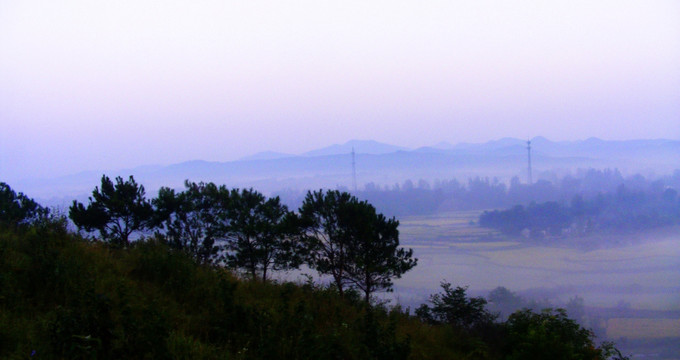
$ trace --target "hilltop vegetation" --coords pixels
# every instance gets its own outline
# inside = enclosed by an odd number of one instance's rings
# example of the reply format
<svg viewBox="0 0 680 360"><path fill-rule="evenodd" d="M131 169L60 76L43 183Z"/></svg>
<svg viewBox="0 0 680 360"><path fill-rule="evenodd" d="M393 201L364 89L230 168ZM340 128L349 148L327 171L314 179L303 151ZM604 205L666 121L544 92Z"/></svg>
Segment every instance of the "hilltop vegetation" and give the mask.
<svg viewBox="0 0 680 360"><path fill-rule="evenodd" d="M332 191L309 192L298 214L290 211L277 197L268 198L253 189L230 189L210 183L185 183L186 190L179 193L167 188L160 189L158 198L148 201L145 197L144 187L136 183L133 177L125 181L119 177L115 179L115 184L106 176L102 176L101 187L95 188L87 206L74 200L68 215L78 227L89 232L98 232L102 239L119 248L130 247L132 234L154 231L154 237L172 248L187 252L201 262L227 266L232 269L246 271L254 281L258 276L265 282L270 271L296 269L304 264L324 275L331 275L341 296L346 286L363 291L366 303L376 291L392 289L392 278L398 278L417 264L411 249L407 250L399 247L398 220L386 218L371 205L347 193Z"/></svg>
<svg viewBox="0 0 680 360"><path fill-rule="evenodd" d="M311 283L277 283L266 279L238 275L228 262L208 261L192 252L192 247L174 247L161 232L125 243L110 237L85 237L69 232L64 217L47 213L39 219L16 217L0 226L0 358L86 359L99 358L239 359L451 359L461 358L500 359L552 358L557 359L594 359L621 358L611 344L596 346L591 332L582 328L561 311L518 311L502 323L485 309L485 299L467 297L465 289L444 284L442 293L435 295L412 316L407 309L364 300L355 286L349 286L341 297L338 286ZM10 203L23 198L7 187Z"/></svg>

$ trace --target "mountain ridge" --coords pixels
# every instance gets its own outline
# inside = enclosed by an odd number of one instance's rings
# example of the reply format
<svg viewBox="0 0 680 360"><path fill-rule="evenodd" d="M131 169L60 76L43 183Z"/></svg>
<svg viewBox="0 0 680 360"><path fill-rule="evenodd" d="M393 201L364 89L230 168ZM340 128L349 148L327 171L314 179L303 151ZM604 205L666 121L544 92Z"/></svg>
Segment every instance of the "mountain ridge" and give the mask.
<svg viewBox="0 0 680 360"><path fill-rule="evenodd" d="M182 188L184 180L214 182L235 187L258 187L259 191L270 192L286 189L332 188L352 184L352 164L351 151L354 146L357 177L358 184L374 183L390 185L409 179L424 179L430 181L455 178L462 179L478 176L498 177L505 181L514 176L524 177L526 173L526 139L504 138L483 143L461 143L449 147L442 143L413 149L369 140L352 140L296 155L273 152L265 152L241 159L229 161L192 160L166 165L150 165L126 169L89 171L59 177L21 181L11 185L18 190L37 198L53 197L55 193L65 197L86 196L102 175L127 177L133 175L139 183L144 184L149 194L161 186ZM680 141L666 139L610 141L592 138L588 140L555 142L536 136L532 141L532 157L535 174L548 170L571 171L581 168L616 168L630 172L651 171L655 173L669 173L680 167Z"/></svg>

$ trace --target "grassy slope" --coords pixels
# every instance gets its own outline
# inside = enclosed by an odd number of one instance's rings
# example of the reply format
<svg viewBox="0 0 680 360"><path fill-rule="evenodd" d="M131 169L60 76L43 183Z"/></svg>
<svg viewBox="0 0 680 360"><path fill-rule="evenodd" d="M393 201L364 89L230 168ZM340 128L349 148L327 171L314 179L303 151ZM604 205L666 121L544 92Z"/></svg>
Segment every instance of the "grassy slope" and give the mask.
<svg viewBox="0 0 680 360"><path fill-rule="evenodd" d="M116 250L99 243L90 243L64 231L34 228L25 232L0 231L0 358L15 359L142 359L455 359L474 358L478 359L527 358L524 354L532 353L544 356L547 344L551 349L567 346L558 353L572 359L567 350L575 332L547 328L541 320L528 329L506 327L502 324L489 324L484 332L464 330L447 325L428 325L398 308L364 305L357 294L341 299L334 290L311 284L265 283L240 280L223 268L199 265L182 253L170 250L162 244L152 241L137 242L130 250ZM578 347L591 355L599 352L588 343L578 342Z"/></svg>
<svg viewBox="0 0 680 360"><path fill-rule="evenodd" d="M197 265L189 258L154 242L141 243L129 250L117 250L83 241L73 235L45 230L32 230L26 233L0 232L0 358L25 358L34 353L34 358L165 358L188 359L358 359L373 358L396 359L409 357L414 359L455 358L467 351L467 346L460 347L462 341L440 341L447 336L441 329L429 327L398 310L375 307L370 310L357 299L340 299L334 291L307 284L265 284L240 280L224 269Z"/></svg>

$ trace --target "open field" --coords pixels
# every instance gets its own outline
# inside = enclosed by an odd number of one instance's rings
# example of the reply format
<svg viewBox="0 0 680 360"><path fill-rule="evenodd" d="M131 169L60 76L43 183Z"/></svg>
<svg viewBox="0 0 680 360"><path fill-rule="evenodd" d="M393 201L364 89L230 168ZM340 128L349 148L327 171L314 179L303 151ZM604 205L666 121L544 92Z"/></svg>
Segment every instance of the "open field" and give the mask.
<svg viewBox="0 0 680 360"><path fill-rule="evenodd" d="M587 317L601 328L598 334L616 342L628 354L637 354L631 358L680 359L680 292L680 228L666 229L624 238L610 235L601 235L575 241L567 239L561 241L554 239L542 242L507 237L497 232L480 228L475 224L480 211L467 211L427 216L404 217L400 219L400 239L403 246L413 248L419 265L396 281L394 292L378 296L412 309L427 301L430 294L441 292L440 283L445 280L456 286L469 286L468 295L486 297L493 288L503 286L527 299L548 300L554 307L563 307L574 295L583 298ZM317 277L314 271L302 268L279 278L285 280L299 281L301 272Z"/></svg>
<svg viewBox="0 0 680 360"><path fill-rule="evenodd" d="M623 306L634 311L680 311L680 229L669 229L628 237L616 237L612 235L602 235L584 239L543 241L509 238L497 232L478 227L476 221L480 211L468 211L426 216L405 217L400 219L400 236L403 246L413 248L419 260L418 266L395 282L395 292L389 296L404 305L413 307L427 300L428 295L440 291L439 284L445 280L455 285L468 286L470 295L485 296L495 287L503 286L527 298L546 299L556 306L562 306L574 295L582 296L586 307L614 308ZM609 339L669 339L680 338L680 318L609 318L603 323Z"/></svg>
<svg viewBox="0 0 680 360"><path fill-rule="evenodd" d="M400 230L402 242L407 242L413 246L421 244L431 245L436 244L449 245L455 238L455 242L459 243L467 241L492 241L496 239L503 239L503 236L496 230L482 228L476 225L480 211L459 211L434 214L425 216L410 216L400 218Z"/></svg>
<svg viewBox="0 0 680 360"><path fill-rule="evenodd" d="M559 242L552 240L543 243L508 238L496 232L480 228L474 222L480 212L465 211L429 216L406 217L400 220L400 235L403 246L414 248L419 265L396 283L400 292L410 293L419 292L423 295L436 291L441 281L446 280L456 285L470 285L470 291L482 294L498 286L503 286L518 292L542 288L556 300L565 300L577 294L585 298L587 306L614 306L622 302L639 309L670 310L680 310L680 231L650 233L648 238L639 236L629 241L620 241L625 244L590 246L590 250L577 246L570 246L570 240Z"/></svg>
<svg viewBox="0 0 680 360"><path fill-rule="evenodd" d="M607 336L611 338L662 338L675 337L680 338L680 319L667 319L625 318L613 318L607 320Z"/></svg>

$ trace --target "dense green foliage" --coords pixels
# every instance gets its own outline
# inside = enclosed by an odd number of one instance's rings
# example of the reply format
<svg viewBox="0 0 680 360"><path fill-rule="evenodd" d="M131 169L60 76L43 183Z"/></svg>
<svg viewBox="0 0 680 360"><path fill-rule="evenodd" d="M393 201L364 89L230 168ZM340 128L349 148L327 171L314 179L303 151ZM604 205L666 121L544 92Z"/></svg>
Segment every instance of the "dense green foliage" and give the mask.
<svg viewBox="0 0 680 360"><path fill-rule="evenodd" d="M103 175L101 179L101 186L94 189L90 198L87 207L75 200L70 208L69 215L71 219L76 225L89 231L98 231L103 239L119 247L126 247L130 245L130 236L135 232L143 231L150 228L152 224L153 212L152 206L145 197L144 187L136 183L132 176L126 181L117 176L115 185L108 176Z"/></svg>
<svg viewBox="0 0 680 360"><path fill-rule="evenodd" d="M33 351L42 359L118 358L229 359L398 359L408 357L409 342L406 336L396 334L395 321L407 315L378 308L367 307L357 298L341 299L334 290L308 285L281 284L241 281L223 268L198 263L186 253L173 250L163 243L153 240L136 242L128 249L112 248L102 243L92 243L65 233L34 229L23 233L1 232L0 240L0 358L27 358Z"/></svg>
<svg viewBox="0 0 680 360"><path fill-rule="evenodd" d="M372 303L361 297L356 289L367 291L358 284L341 295L337 287L306 283L277 283L240 277L217 262L209 262L158 233L151 237L142 237L123 246L121 237L98 242L68 232L63 220L56 218L24 225L24 219L2 215L2 221L11 225L0 228L0 358L83 359L383 359L541 359L554 353L556 359L605 359L620 356L611 345L595 346L592 333L566 317L563 311L536 314L528 310L515 313L503 324L485 309L486 301L480 298L468 298L464 288L443 284L444 293L431 296L432 307L424 305L415 317L398 307ZM374 258L386 254L411 264L409 258L395 250L396 221L385 219L364 203L351 200L360 209L348 210L355 226L343 225L342 237L359 243L348 248L350 257L357 258L355 251L375 252ZM273 214L258 215L269 225L284 224L282 232L289 231L289 221L298 225L305 221L296 217L284 220L281 215L286 210L273 199ZM351 274L363 266L371 266L364 275L390 278L398 275L396 270L386 270L356 258L347 270ZM267 202L248 189L237 196L253 196L255 207L230 200L231 212L241 208L248 214L256 214L258 205ZM235 218L232 213L222 235L227 238L241 227L232 227ZM362 244L364 236L378 245ZM176 198L176 194L169 194L166 200Z"/></svg>
<svg viewBox="0 0 680 360"><path fill-rule="evenodd" d="M556 359L555 360L612 358L617 359L625 359L617 349L610 343L605 343L600 347L596 347L593 341L593 335L591 331L583 328L567 316L565 310L561 309L554 310L550 309L545 309L538 314L529 310L518 311L512 314L504 325L506 335L504 352L508 360Z"/></svg>
<svg viewBox="0 0 680 360"><path fill-rule="evenodd" d="M487 311L486 306L487 300L481 297L477 297L469 298L466 294L467 287L457 287L454 289L450 283L442 283L441 286L444 292L441 294L435 294L430 297L431 307L424 303L415 311L419 318L428 323L435 324L448 324L460 329L470 331L482 329L493 324L497 316Z"/></svg>
<svg viewBox="0 0 680 360"><path fill-rule="evenodd" d="M295 215L289 212L286 206L281 204L278 197L267 198L257 191L244 189L244 190L232 190L228 210L229 223L227 227L227 264L232 267L246 269L253 279L260 273L263 281L267 279L268 271L288 270L298 268L302 262L305 252L305 248L299 240L299 231Z"/></svg>
<svg viewBox="0 0 680 360"><path fill-rule="evenodd" d="M210 183L185 183L186 190L178 193L168 188L160 188L158 197L149 201L145 198L144 187L137 184L131 176L127 182L117 177L115 186L108 177L102 176L101 191L97 186L87 207L75 201L70 210L70 217L79 228L88 231L98 230L103 240L120 247L130 247L130 234L155 229L155 237L174 249L183 251L202 263L218 264L245 271L252 279L261 278L264 282L272 271L297 269L304 263L324 274L331 274L335 280L334 284L342 297L345 287L362 290L366 303L376 291L391 290L393 278L398 278L416 265L417 259L413 258L413 252L399 247L398 220L387 219L366 202L361 202L349 194L335 191L309 193L298 214L292 212L276 197L268 198L253 189L230 189Z"/></svg>
<svg viewBox="0 0 680 360"><path fill-rule="evenodd" d="M32 199L26 196L22 193L16 193L10 186L3 182L0 182L0 228L14 227L13 228L35 224L49 218L50 210L41 206Z"/></svg>
<svg viewBox="0 0 680 360"><path fill-rule="evenodd" d="M211 183L206 184L202 183L197 184L185 181L186 190L178 193L173 189L162 187L157 197L151 200L155 210L154 219L154 225L157 229L156 236L164 240L173 249L184 251L202 263L218 261L219 257L219 248L217 242L226 238L226 208L224 204L229 202L229 190L224 186L218 187Z"/></svg>
<svg viewBox="0 0 680 360"><path fill-rule="evenodd" d="M100 242L93 243L59 229L41 228L0 232L0 358L26 358L32 354L42 359L116 359L120 358L199 359L487 359L541 358L553 350L541 347L544 341L550 341L575 359L605 359L610 347L598 348L593 345L592 335L559 313L538 314L523 312L513 315L507 323L489 323L472 332L455 322L424 322L400 309L367 304L352 290L341 298L335 289L311 284L276 283L240 280L222 267L199 263L186 252L175 250L156 240L139 240L128 249L114 248ZM441 319L468 318L482 310L481 303L465 298L464 292L448 292L434 297L436 312ZM474 306L460 308L448 299L453 294L453 298Z"/></svg>

